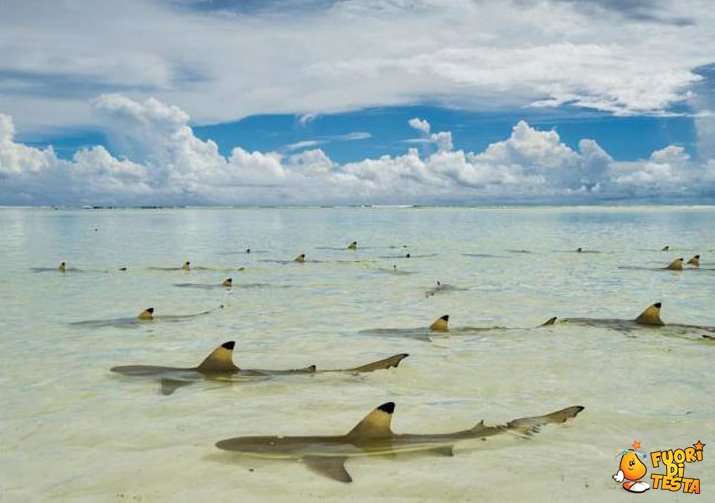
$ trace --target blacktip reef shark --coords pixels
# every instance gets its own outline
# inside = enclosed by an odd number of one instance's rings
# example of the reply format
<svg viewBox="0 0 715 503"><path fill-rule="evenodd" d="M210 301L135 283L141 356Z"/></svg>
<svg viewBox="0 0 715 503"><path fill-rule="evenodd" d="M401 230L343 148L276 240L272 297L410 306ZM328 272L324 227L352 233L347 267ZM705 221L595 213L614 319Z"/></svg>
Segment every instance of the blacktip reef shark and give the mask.
<svg viewBox="0 0 715 503"><path fill-rule="evenodd" d="M230 289L233 285L233 279L229 277L224 280L220 283L214 284L208 284L186 283L182 283L174 284L174 286L191 288L206 289L228 288Z"/></svg>
<svg viewBox="0 0 715 503"><path fill-rule="evenodd" d="M680 257L674 260L664 267L650 268L652 267L624 266L618 267L621 269L655 270L658 271L682 271L690 269L699 269L700 263L700 255L696 254L687 261L687 265L693 266L689 268L684 267L685 262L684 258ZM713 270L711 269L702 269L705 270Z"/></svg>
<svg viewBox="0 0 715 503"><path fill-rule="evenodd" d="M219 305L218 307L197 313L182 315L154 315L155 308L151 307L144 310L135 317L131 317L111 319L104 319L88 320L69 323L75 326L82 326L95 328L106 327L115 327L126 328L137 327L144 324L162 322L181 322L210 314L217 310L223 309L224 305Z"/></svg>
<svg viewBox="0 0 715 503"><path fill-rule="evenodd" d="M350 458L373 456L390 456L406 453L420 453L453 456L453 447L457 442L473 439L482 439L501 434L510 434L522 437L538 432L543 425L564 423L584 410L584 406L573 406L541 416L519 418L502 425L487 426L481 421L471 428L450 433L432 434L397 434L392 431L391 423L395 407L395 402L387 402L374 409L347 434L326 436L249 436L226 439L216 443L217 448L259 458L300 460L312 471L344 483L352 482L352 478L346 469L345 462Z"/></svg>
<svg viewBox="0 0 715 503"><path fill-rule="evenodd" d="M415 274L415 272L413 271L409 271L401 269L398 269L397 264L392 264L394 265L390 268L378 268L377 271L394 275L408 275Z"/></svg>
<svg viewBox="0 0 715 503"><path fill-rule="evenodd" d="M693 325L664 323L660 318L660 314L662 303L658 302L649 306L639 315L633 319L611 319L589 318L569 318L561 319L554 317L545 322L542 326L552 326L558 324L576 324L590 326L598 326L626 332L641 328L646 329L656 329L665 333L674 333L679 335L703 331L715 334L715 327ZM711 340L713 337L706 335L702 335L703 338Z"/></svg>
<svg viewBox="0 0 715 503"><path fill-rule="evenodd" d="M189 271L196 268L191 267L191 263L190 261L186 261L182 266L178 267L149 267L148 269L152 270L171 271L182 271L180 270Z"/></svg>
<svg viewBox="0 0 715 503"><path fill-rule="evenodd" d="M69 267L65 261L62 261L58 266L54 268L50 267L36 267L31 269L34 273L48 272L71 273L101 272L106 273L109 271L103 270L88 270Z"/></svg>
<svg viewBox="0 0 715 503"><path fill-rule="evenodd" d="M469 289L458 287L437 281L436 286L429 289L425 292L425 297L430 297L438 294L449 293L457 291L465 291Z"/></svg>
<svg viewBox="0 0 715 503"><path fill-rule="evenodd" d="M448 335L473 335L480 332L514 330L526 330L537 329L548 325L544 324L531 327L521 327L487 326L483 327L467 326L462 326L454 328L450 328L449 323L450 315L446 314L435 320L432 324L427 327L405 328L382 328L363 330L359 332L362 335L385 336L394 336L407 337L424 341L432 341L432 336Z"/></svg>
<svg viewBox="0 0 715 503"><path fill-rule="evenodd" d="M141 365L119 366L109 369L114 372L129 376L149 377L160 379L163 394L170 394L177 389L200 380L208 379L235 382L252 379L295 374L310 374L334 372L357 373L365 373L397 367L403 359L409 356L405 353L397 354L384 359L353 368L329 370L318 370L315 365L297 369L279 370L255 369L241 369L233 363L233 353L235 346L235 341L228 341L218 347L196 367L174 367Z"/></svg>

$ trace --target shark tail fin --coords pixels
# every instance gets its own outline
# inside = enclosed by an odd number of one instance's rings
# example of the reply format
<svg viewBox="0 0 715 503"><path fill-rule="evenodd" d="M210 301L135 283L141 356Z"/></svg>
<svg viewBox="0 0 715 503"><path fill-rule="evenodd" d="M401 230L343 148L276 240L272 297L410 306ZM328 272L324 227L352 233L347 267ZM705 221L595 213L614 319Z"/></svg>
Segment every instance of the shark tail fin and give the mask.
<svg viewBox="0 0 715 503"><path fill-rule="evenodd" d="M386 438L392 436L391 423L395 406L395 402L387 402L374 409L346 435L351 438Z"/></svg>
<svg viewBox="0 0 715 503"><path fill-rule="evenodd" d="M664 324L660 318L660 310L662 305L660 302L653 304L644 310L634 321L637 324L644 325L659 326L663 326Z"/></svg>
<svg viewBox="0 0 715 503"><path fill-rule="evenodd" d="M670 270L674 270L678 271L683 270L683 263L684 259L682 258L678 258L674 260L669 264L669 265L665 267L665 269Z"/></svg>
<svg viewBox="0 0 715 503"><path fill-rule="evenodd" d="M152 320L154 315L154 309L153 307L149 307L140 313L137 317L141 320Z"/></svg>
<svg viewBox="0 0 715 503"><path fill-rule="evenodd" d="M690 258L687 263L688 265L692 265L696 267L699 267L699 263L700 255L698 254Z"/></svg>
<svg viewBox="0 0 715 503"><path fill-rule="evenodd" d="M233 363L233 352L235 345L235 341L228 341L217 348L209 355L205 359L196 369L200 371L212 371L216 372L225 371L235 371L240 369Z"/></svg>
<svg viewBox="0 0 715 503"><path fill-rule="evenodd" d="M557 424L562 423L578 415L585 408L582 406L573 406L556 411L546 415L540 416L521 418L510 421L506 426L508 430L515 431L527 435L539 432L542 426L553 423Z"/></svg>
<svg viewBox="0 0 715 503"><path fill-rule="evenodd" d="M387 369L397 367L403 359L409 356L406 352L401 354L397 354L384 359L372 362L362 366L350 369L347 371L358 373L365 373L383 369Z"/></svg>
<svg viewBox="0 0 715 503"><path fill-rule="evenodd" d="M442 316L436 320L430 325L429 329L433 331L448 332L448 328L449 314Z"/></svg>

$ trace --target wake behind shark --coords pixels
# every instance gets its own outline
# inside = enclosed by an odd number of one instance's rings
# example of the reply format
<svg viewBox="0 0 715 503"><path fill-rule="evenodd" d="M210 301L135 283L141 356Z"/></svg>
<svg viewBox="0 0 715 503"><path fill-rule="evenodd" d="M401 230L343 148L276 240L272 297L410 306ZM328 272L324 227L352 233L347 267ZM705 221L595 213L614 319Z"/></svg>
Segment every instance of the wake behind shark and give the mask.
<svg viewBox="0 0 715 503"><path fill-rule="evenodd" d="M301 368L284 370L264 369L246 369L240 368L234 364L233 359L234 341L228 341L217 348L196 367L173 367L146 365L133 365L112 367L110 371L129 376L156 378L160 380L163 394L170 394L179 388L206 379L235 382L285 375L326 373L330 372L365 373L397 367L403 359L410 355L405 353L399 354L357 367L344 369L318 370L315 365Z"/></svg>
<svg viewBox="0 0 715 503"><path fill-rule="evenodd" d="M210 314L225 307L221 304L218 307L197 313L182 315L155 315L153 307L147 308L138 315L134 317L119 318L111 319L102 319L88 320L70 323L69 325L95 328L108 327L130 328L149 323L164 322L178 322L185 321Z"/></svg>
<svg viewBox="0 0 715 503"><path fill-rule="evenodd" d="M660 315L662 304L658 302L646 308L640 315L633 319L621 319L577 318L569 318L561 319L554 317L545 322L542 326L552 326L558 324L576 324L590 326L603 327L626 332L638 329L656 329L661 332L682 335L690 334L694 332L707 332L715 334L715 327L694 325L665 323L661 320ZM703 334L701 338L711 339L713 338Z"/></svg>
<svg viewBox="0 0 715 503"><path fill-rule="evenodd" d="M449 433L435 434L396 434L391 429L391 422L395 406L394 402L386 402L372 411L348 433L344 435L322 436L257 436L237 437L219 441L215 444L219 449L237 452L250 456L273 459L293 459L303 461L307 468L315 472L344 483L352 482L352 478L345 467L346 460L350 458L372 456L389 456L406 453L431 453L453 457L453 447L458 442L471 439L481 439L505 433L522 436L538 432L543 425L562 423L574 417L583 410L583 406L573 406L542 416L518 418L502 425L486 426L482 420L472 428Z"/></svg>

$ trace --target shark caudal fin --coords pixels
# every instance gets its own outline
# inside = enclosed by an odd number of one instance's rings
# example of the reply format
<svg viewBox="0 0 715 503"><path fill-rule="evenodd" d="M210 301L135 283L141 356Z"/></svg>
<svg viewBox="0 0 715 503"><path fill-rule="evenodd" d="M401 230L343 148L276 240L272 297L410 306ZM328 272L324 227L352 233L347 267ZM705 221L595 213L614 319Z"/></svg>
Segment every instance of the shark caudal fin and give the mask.
<svg viewBox="0 0 715 503"><path fill-rule="evenodd" d="M235 345L235 341L229 341L216 348L195 370L202 371L216 372L235 371L240 369L233 363L233 352Z"/></svg>
<svg viewBox="0 0 715 503"><path fill-rule="evenodd" d="M679 258L672 261L667 267L666 265L665 269L670 270L682 271L683 269L683 263L684 259L683 258Z"/></svg>
<svg viewBox="0 0 715 503"><path fill-rule="evenodd" d="M387 369L394 367L398 367L399 363L405 358L410 355L406 353L401 354L397 354L387 358L378 361L372 362L362 366L350 369L347 370L350 372L361 373L365 373L372 372L376 370Z"/></svg>
<svg viewBox="0 0 715 503"><path fill-rule="evenodd" d="M190 270L191 268L190 261L186 261L182 266L181 268L184 270Z"/></svg>
<svg viewBox="0 0 715 503"><path fill-rule="evenodd" d="M67 262L63 261L58 265L58 267L57 269L64 272L66 269L66 263Z"/></svg>
<svg viewBox="0 0 715 503"><path fill-rule="evenodd" d="M446 332L448 331L448 327L449 315L443 315L432 323L429 327L430 330L435 331Z"/></svg>
<svg viewBox="0 0 715 503"><path fill-rule="evenodd" d="M357 249L357 241L352 241L347 247L348 249L353 250Z"/></svg>
<svg viewBox="0 0 715 503"><path fill-rule="evenodd" d="M386 438L392 436L391 425L392 418L395 407L395 402L387 402L374 409L347 434L347 437L354 439L363 439Z"/></svg>
<svg viewBox="0 0 715 503"><path fill-rule="evenodd" d="M658 326L663 326L664 324L660 318L660 310L662 305L660 302L653 304L644 310L634 321L635 323L643 325Z"/></svg>
<svg viewBox="0 0 715 503"><path fill-rule="evenodd" d="M221 284L221 286L226 287L231 287L232 285L232 278L226 278Z"/></svg>
<svg viewBox="0 0 715 503"><path fill-rule="evenodd" d="M154 316L154 308L150 307L141 312L137 317L141 320L152 320Z"/></svg>
<svg viewBox="0 0 715 503"><path fill-rule="evenodd" d="M699 255L695 255L688 260L687 264L695 267L699 267L699 263L700 255L698 254Z"/></svg>
<svg viewBox="0 0 715 503"><path fill-rule="evenodd" d="M299 255L293 260L296 262L302 263L305 262L305 258L306 258L304 253L303 253Z"/></svg>
<svg viewBox="0 0 715 503"><path fill-rule="evenodd" d="M669 245L665 245L661 250L662 251L669 251Z"/></svg>
<svg viewBox="0 0 715 503"><path fill-rule="evenodd" d="M508 430L516 431L526 435L538 432L542 426L553 423L557 424L562 423L574 417L584 410L584 406L573 406L559 410L549 414L541 416L521 418L508 422L506 426Z"/></svg>
<svg viewBox="0 0 715 503"><path fill-rule="evenodd" d="M541 326L539 327L551 326L555 324L558 318L555 316L545 322L538 326Z"/></svg>

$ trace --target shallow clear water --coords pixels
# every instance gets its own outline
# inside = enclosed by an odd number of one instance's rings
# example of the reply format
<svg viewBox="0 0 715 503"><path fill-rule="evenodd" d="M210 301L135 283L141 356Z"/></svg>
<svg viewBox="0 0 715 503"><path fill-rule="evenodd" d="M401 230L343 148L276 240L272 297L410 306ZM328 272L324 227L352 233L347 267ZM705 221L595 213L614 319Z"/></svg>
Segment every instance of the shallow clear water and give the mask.
<svg viewBox="0 0 715 503"><path fill-rule="evenodd" d="M360 334L363 329L420 327L449 312L451 326L533 327L552 317L633 318L649 304L662 300L664 321L715 326L715 267L715 208L363 208L110 210L1 209L0 214L2 501L244 501L371 500L379 497L392 501L549 501L577 498L585 502L633 498L611 479L619 464L613 453L638 439L646 451L683 447L698 440L715 445L715 345L698 339L698 331L681 338L656 329L623 333L601 327L562 325L540 330L486 332L434 337L432 342ZM374 407L390 399L398 403L392 429L413 434L467 429L483 417L490 424L579 404L587 409L568 424L548 426L530 441L513 438L457 446L455 457L415 456L348 460L354 484L342 484L314 474L296 462L262 461L216 450L215 441L238 435L345 433ZM217 344L236 339L236 363L248 368L352 367L404 351L411 354L399 368L357 376L338 374L281 377L262 382L229 385L205 380L163 396L156 381L114 375L108 368L122 364L197 365ZM152 305L158 315L179 315L208 310L223 303L225 309L178 323L145 323L132 328L72 326L79 320L132 317ZM687 467L687 475L701 478L703 495L715 493L715 463L705 451L705 462ZM618 268L622 266L657 267L700 252L702 270L678 272ZM232 290L175 287L177 283L216 284L230 275L235 279ZM425 297L437 280L467 289ZM62 260L84 272L32 272L36 267L54 268ZM210 270L158 271L149 267L179 267L186 260ZM667 501L689 498L684 494L652 490L649 497ZM309 262L303 264L271 262L291 259L305 251ZM341 248L356 239L357 251L327 248ZM393 264L410 274L389 274ZM578 247L605 253L572 253ZM410 252L414 258L384 258ZM246 247L266 253L240 254Z"/></svg>

